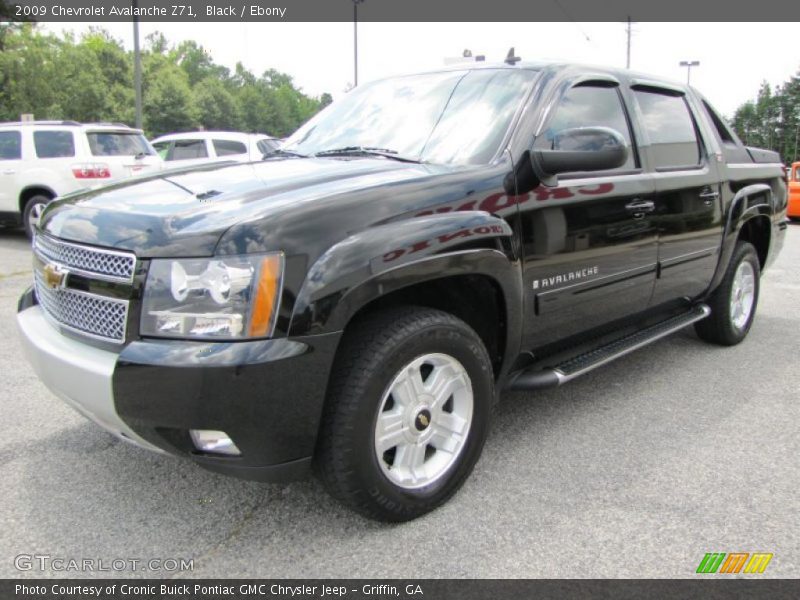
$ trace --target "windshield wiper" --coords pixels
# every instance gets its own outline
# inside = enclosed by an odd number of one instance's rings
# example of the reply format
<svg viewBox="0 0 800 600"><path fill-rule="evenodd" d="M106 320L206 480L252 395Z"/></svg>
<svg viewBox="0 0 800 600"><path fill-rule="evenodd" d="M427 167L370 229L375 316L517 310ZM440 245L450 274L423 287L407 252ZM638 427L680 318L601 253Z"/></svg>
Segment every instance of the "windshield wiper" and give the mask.
<svg viewBox="0 0 800 600"><path fill-rule="evenodd" d="M263 154L262 159L270 158L276 156L289 156L303 158L308 158L308 155L300 153L295 151L279 148Z"/></svg>
<svg viewBox="0 0 800 600"><path fill-rule="evenodd" d="M375 147L355 146L349 146L345 147L337 148L315 152L312 156L316 157L337 156L381 156L386 158L404 162L421 163L422 161L416 158L402 155L395 150Z"/></svg>

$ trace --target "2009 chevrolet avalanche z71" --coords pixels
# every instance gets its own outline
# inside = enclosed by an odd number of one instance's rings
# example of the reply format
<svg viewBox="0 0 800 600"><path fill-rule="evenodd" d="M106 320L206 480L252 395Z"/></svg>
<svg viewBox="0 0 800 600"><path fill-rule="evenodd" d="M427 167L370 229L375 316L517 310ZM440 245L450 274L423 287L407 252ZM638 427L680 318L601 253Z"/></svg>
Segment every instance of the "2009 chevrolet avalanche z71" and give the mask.
<svg viewBox="0 0 800 600"><path fill-rule="evenodd" d="M255 163L167 171L60 199L45 210L34 240L34 286L20 299L18 321L28 356L42 380L55 393L114 434L147 448L184 456L209 469L244 478L274 481L303 476L314 463L333 495L370 518L402 522L443 504L464 482L479 457L500 390L554 387L692 323L703 340L732 345L745 338L756 314L760 274L778 254L785 230L786 184L777 154L745 147L697 91L628 72L570 65L521 63L461 68L384 80L359 87L301 127L280 150Z"/></svg>

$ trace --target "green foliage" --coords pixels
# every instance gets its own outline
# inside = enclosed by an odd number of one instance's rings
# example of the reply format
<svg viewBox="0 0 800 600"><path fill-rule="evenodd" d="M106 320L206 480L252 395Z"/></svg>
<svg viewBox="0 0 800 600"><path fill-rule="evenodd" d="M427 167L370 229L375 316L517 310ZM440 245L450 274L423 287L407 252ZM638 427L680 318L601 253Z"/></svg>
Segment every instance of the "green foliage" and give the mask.
<svg viewBox="0 0 800 600"><path fill-rule="evenodd" d="M303 94L289 75L270 68L258 77L238 63L233 71L216 63L207 51L195 41L185 41L173 47L162 33L154 32L143 41L142 60L143 118L146 133L151 136L196 129L235 130L265 133L281 137L288 135L332 100L330 94L324 94L318 99ZM134 124L133 54L102 28L92 28L78 39L68 35L60 38L42 31L33 23L2 23L0 31L0 121L18 120L21 113L33 113L37 119L61 119L87 122L102 121Z"/></svg>
<svg viewBox="0 0 800 600"><path fill-rule="evenodd" d="M800 71L774 90L767 82L763 82L756 98L741 105L735 112L731 123L739 136L746 145L770 149L779 153L786 164L800 160Z"/></svg>

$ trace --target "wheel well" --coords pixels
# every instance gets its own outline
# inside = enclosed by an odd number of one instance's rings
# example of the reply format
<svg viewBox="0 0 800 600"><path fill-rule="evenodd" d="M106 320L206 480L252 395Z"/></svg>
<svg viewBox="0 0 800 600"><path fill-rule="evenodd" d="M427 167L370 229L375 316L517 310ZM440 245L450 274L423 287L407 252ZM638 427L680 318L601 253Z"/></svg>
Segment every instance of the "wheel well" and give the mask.
<svg viewBox="0 0 800 600"><path fill-rule="evenodd" d="M755 248L759 259L760 267L763 269L766 263L770 241L770 222L768 217L764 216L759 216L747 220L743 225L739 233L738 240L750 242Z"/></svg>
<svg viewBox="0 0 800 600"><path fill-rule="evenodd" d="M358 310L349 321L345 329L359 317L371 312L398 306L421 306L438 309L456 316L468 324L480 337L492 361L495 378L499 375L503 360L506 340L506 307L500 287L491 277L480 275L458 275L420 283L394 291L370 302Z"/></svg>
<svg viewBox="0 0 800 600"><path fill-rule="evenodd" d="M56 194L51 189L40 186L33 186L25 189L21 192L19 199L19 207L20 213L24 212L25 206L31 198L37 195L44 195L51 199L55 198Z"/></svg>

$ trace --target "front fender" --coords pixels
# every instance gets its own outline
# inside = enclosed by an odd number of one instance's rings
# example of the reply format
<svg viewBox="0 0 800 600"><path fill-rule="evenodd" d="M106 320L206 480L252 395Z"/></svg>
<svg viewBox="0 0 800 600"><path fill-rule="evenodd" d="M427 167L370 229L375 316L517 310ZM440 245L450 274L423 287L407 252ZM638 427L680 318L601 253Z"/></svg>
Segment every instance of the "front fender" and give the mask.
<svg viewBox="0 0 800 600"><path fill-rule="evenodd" d="M318 334L341 330L358 310L371 301L409 285L455 275L487 275L495 280L503 292L509 313L521 314L521 310L511 303L519 304L521 297L521 275L519 263L513 249L513 231L506 221L482 211L465 211L417 218L383 225L359 232L334 245L312 265L298 294L289 331L290 336Z"/></svg>

